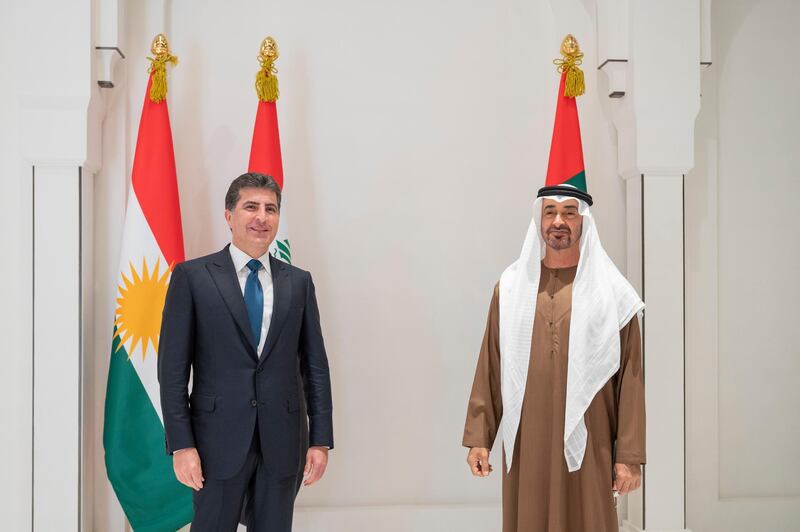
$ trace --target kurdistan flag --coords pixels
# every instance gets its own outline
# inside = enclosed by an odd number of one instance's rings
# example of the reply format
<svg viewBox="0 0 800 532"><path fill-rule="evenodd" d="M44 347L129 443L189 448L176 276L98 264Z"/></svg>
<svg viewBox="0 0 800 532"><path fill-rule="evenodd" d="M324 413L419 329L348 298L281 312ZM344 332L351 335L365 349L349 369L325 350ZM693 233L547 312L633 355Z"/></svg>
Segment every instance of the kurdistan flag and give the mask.
<svg viewBox="0 0 800 532"><path fill-rule="evenodd" d="M129 522L136 532L172 532L190 522L193 515L191 490L178 482L174 476L171 457L166 454L157 377L157 352L162 312L172 267L185 259L173 146L166 100L165 62L176 62L169 53L165 38L160 34L154 41L152 66L140 122L122 238L115 316L105 408L104 445L107 474Z"/></svg>
<svg viewBox="0 0 800 532"><path fill-rule="evenodd" d="M278 47L272 37L267 37L262 42L259 58L262 67L256 77L256 91L259 99L252 141L248 171L271 175L283 192L284 182L276 105L279 95L277 77L274 62L278 57ZM286 201L284 196L282 200L280 222L277 235L270 247L270 254L286 262L291 264L291 251L288 235L288 221L285 213Z"/></svg>

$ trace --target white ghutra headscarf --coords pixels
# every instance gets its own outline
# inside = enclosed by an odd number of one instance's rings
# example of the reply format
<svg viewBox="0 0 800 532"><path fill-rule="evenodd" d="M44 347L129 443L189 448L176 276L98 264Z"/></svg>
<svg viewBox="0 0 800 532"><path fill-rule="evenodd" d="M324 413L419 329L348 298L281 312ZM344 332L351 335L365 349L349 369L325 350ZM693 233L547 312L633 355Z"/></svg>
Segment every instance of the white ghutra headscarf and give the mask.
<svg viewBox="0 0 800 532"><path fill-rule="evenodd" d="M635 290L615 266L602 247L589 206L583 199L558 195L548 197L560 202L570 199L578 199L580 213L583 217L578 268L573 282L564 435L564 455L570 472L580 469L584 457L588 434L583 417L594 396L618 370L620 365L620 331L645 306ZM530 358L533 327L540 276L541 265L546 245L541 236L541 207L544 199L540 196L534 203L533 216L519 258L504 271L499 282L499 338L501 358L501 391L503 404L502 431L508 471L511 467L515 443L517 438Z"/></svg>

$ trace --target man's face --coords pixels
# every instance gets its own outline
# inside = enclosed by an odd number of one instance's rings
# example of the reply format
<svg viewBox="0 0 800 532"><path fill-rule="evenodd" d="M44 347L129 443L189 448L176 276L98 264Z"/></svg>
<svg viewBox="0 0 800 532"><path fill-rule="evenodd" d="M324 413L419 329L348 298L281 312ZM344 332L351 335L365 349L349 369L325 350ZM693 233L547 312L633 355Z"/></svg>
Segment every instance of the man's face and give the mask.
<svg viewBox="0 0 800 532"><path fill-rule="evenodd" d="M279 225L279 209L276 195L274 191L257 188L243 188L240 192L239 199L233 211L225 210L225 217L232 232L233 243L244 251L267 249L274 239Z"/></svg>
<svg viewBox="0 0 800 532"><path fill-rule="evenodd" d="M542 205L541 234L548 247L558 250L564 250L579 242L582 229L582 217L579 213L578 200L574 199L558 202L552 199L544 198Z"/></svg>

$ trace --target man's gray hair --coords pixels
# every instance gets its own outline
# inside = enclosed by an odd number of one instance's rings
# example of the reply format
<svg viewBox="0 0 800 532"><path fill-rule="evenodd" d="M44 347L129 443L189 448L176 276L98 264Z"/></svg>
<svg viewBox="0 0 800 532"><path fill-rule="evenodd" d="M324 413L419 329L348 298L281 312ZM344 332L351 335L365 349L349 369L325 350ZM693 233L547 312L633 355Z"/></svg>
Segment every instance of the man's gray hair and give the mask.
<svg viewBox="0 0 800 532"><path fill-rule="evenodd" d="M233 211L240 198L240 191L244 188L256 188L273 191L277 199L278 209L280 212L281 200L281 189L273 177L264 174L252 172L248 172L234 179L230 185L225 197L225 208L229 211Z"/></svg>

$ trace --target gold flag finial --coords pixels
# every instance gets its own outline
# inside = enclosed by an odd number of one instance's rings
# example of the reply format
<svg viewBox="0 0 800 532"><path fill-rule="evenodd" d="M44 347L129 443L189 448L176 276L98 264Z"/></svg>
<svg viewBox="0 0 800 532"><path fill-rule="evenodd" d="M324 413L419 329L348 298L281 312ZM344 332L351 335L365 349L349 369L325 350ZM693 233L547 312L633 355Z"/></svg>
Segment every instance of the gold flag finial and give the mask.
<svg viewBox="0 0 800 532"><path fill-rule="evenodd" d="M580 53L580 48L576 38L571 34L567 34L562 42L560 51L563 56L573 56Z"/></svg>
<svg viewBox="0 0 800 532"><path fill-rule="evenodd" d="M272 36L267 36L262 42L259 54L259 59L266 60L270 58L274 61L279 57L279 50L276 42Z"/></svg>
<svg viewBox="0 0 800 532"><path fill-rule="evenodd" d="M154 38L151 45L151 51L154 57L147 57L151 64L149 71L152 75L152 80L149 97L152 102L159 103L165 100L167 91L166 68L166 63L177 64L178 60L175 56L171 55L167 38L163 33L159 33Z"/></svg>
<svg viewBox="0 0 800 532"><path fill-rule="evenodd" d="M274 102L279 98L278 80L276 75L277 71L274 64L279 56L279 50L276 42L273 37L269 36L262 41L258 57L261 67L256 76L255 86L256 92L260 101L269 102Z"/></svg>
<svg viewBox="0 0 800 532"><path fill-rule="evenodd" d="M166 37L163 33L158 33L154 38L152 42L151 48L151 52L156 56L169 53L169 46L168 41Z"/></svg>
<svg viewBox="0 0 800 532"><path fill-rule="evenodd" d="M554 64L558 66L558 73L566 73L565 88L564 96L573 98L585 94L584 72L578 67L582 64L582 60L584 55L581 51L577 39L571 34L567 34L563 40L560 48L560 52L563 58L554 60Z"/></svg>

